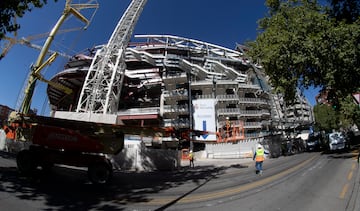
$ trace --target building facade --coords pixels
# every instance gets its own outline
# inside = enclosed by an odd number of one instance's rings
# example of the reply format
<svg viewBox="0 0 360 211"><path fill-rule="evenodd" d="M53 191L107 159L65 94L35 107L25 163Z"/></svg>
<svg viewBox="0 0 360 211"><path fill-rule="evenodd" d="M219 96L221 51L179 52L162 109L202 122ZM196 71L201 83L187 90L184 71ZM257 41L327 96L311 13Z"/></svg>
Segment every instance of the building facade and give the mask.
<svg viewBox="0 0 360 211"><path fill-rule="evenodd" d="M201 136L193 136L189 133L189 139L201 142L238 142L245 139L262 137L268 134L274 128L282 128L286 122L312 122L312 112L311 107L305 98L299 93L297 103L290 107L283 104L281 96L272 94L272 89L261 66L252 63L244 54L243 49L238 46L235 50L196 40L174 36L164 35L143 35L135 37L137 41L126 49L126 65L125 78L121 85L121 97L116 115L118 121L122 124L138 126L148 126L173 127L179 130L189 131L191 129L209 131L209 134ZM59 90L49 86L48 91L49 100L54 113L61 111L74 112L87 69L91 63L91 55L77 55L73 60L69 62L63 71L54 76L51 80L75 90L70 96ZM181 140L176 136L164 137L153 142L178 144Z"/></svg>
<svg viewBox="0 0 360 211"><path fill-rule="evenodd" d="M14 109L10 108L9 107L4 105L0 105L0 121L2 125L3 123L3 122L8 120L8 115L9 117L10 112L14 111Z"/></svg>

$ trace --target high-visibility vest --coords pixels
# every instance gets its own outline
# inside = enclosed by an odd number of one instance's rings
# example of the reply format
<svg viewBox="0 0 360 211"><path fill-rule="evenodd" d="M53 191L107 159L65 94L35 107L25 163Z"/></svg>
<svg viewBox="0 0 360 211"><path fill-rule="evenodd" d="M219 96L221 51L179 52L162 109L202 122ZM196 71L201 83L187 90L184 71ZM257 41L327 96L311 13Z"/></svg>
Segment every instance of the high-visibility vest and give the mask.
<svg viewBox="0 0 360 211"><path fill-rule="evenodd" d="M193 158L193 153L191 151L188 155L189 160L192 160Z"/></svg>
<svg viewBox="0 0 360 211"><path fill-rule="evenodd" d="M260 148L262 149L257 149L256 152L256 156L255 161L258 162L264 161L264 149Z"/></svg>

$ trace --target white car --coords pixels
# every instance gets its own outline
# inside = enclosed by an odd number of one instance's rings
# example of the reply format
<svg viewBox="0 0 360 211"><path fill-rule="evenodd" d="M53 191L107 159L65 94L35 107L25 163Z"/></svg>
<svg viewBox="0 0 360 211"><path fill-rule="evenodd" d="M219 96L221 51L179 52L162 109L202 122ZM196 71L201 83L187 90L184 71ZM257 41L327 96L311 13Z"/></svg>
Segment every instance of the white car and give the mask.
<svg viewBox="0 0 360 211"><path fill-rule="evenodd" d="M329 148L331 151L336 150L340 150L345 149L346 143L346 142L345 138L341 132L333 132L335 133L331 133L328 135L329 147Z"/></svg>

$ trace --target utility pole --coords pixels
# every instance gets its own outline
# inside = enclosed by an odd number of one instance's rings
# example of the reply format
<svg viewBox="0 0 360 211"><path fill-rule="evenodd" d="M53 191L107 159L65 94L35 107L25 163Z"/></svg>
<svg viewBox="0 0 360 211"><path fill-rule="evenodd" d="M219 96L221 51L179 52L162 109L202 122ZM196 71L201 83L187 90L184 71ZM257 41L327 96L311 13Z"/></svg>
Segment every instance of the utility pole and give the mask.
<svg viewBox="0 0 360 211"><path fill-rule="evenodd" d="M194 146L193 145L193 136L192 132L193 128L193 109L192 102L191 85L191 74L192 73L188 72L188 84L189 104L189 138L190 146L190 150L193 150Z"/></svg>

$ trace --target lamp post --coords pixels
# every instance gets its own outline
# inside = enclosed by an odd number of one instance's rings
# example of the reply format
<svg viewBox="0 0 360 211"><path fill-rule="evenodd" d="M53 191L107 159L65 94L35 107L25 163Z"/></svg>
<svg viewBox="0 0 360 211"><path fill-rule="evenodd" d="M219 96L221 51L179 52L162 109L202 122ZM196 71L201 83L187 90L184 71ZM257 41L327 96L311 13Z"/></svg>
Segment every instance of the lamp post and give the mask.
<svg viewBox="0 0 360 211"><path fill-rule="evenodd" d="M193 126L193 115L192 102L191 85L191 74L192 73L188 72L188 86L189 108L189 138L190 146L190 150L193 150L193 136L192 132Z"/></svg>
<svg viewBox="0 0 360 211"><path fill-rule="evenodd" d="M216 122L215 129L217 135L217 131L218 131L220 126L219 125L218 121L217 112L216 105L217 107L216 87L216 83L215 76L213 76L212 81L212 91L213 97L215 101L215 124ZM216 141L218 138L216 134L216 136Z"/></svg>

